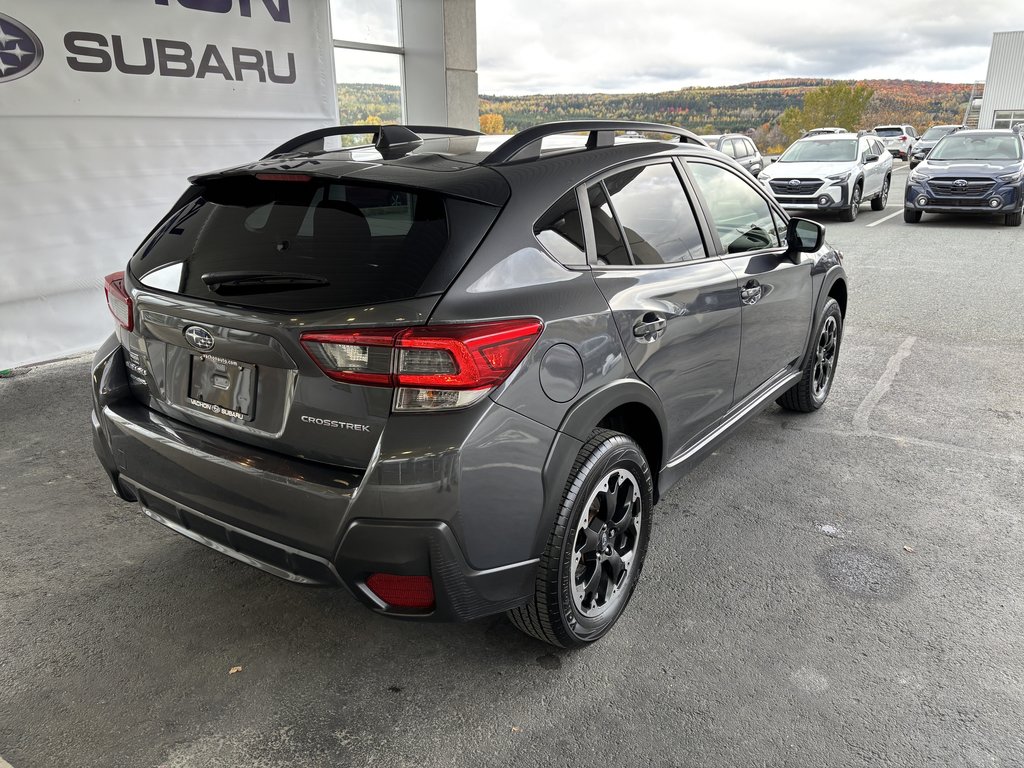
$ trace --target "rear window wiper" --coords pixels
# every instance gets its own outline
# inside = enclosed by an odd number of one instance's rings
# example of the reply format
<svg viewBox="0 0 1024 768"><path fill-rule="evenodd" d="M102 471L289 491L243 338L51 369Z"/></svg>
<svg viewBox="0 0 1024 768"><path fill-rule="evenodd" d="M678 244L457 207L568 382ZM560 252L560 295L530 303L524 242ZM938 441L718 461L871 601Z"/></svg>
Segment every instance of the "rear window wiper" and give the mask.
<svg viewBox="0 0 1024 768"><path fill-rule="evenodd" d="M298 273L275 272L231 271L204 273L200 279L213 291L222 295L237 294L251 294L329 286L330 282L326 279L317 275Z"/></svg>

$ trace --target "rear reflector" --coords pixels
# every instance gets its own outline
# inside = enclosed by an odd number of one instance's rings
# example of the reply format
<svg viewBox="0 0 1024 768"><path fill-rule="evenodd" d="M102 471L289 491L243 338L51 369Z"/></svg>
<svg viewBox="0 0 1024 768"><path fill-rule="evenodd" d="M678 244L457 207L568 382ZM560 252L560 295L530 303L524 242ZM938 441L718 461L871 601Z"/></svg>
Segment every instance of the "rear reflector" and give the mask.
<svg viewBox="0 0 1024 768"><path fill-rule="evenodd" d="M426 609L433 608L435 603L434 593L431 578L427 576L407 576L385 573L374 573L366 581L367 587L378 597L391 607L417 609Z"/></svg>
<svg viewBox="0 0 1024 768"><path fill-rule="evenodd" d="M464 407L478 400L507 378L523 360L538 338L543 327L541 321L531 318L482 323L457 324L404 328L303 333L300 338L301 343L320 368L331 378L343 382L399 388L401 397L396 398L396 410L420 410Z"/></svg>
<svg viewBox="0 0 1024 768"><path fill-rule="evenodd" d="M132 302L124 287L124 272L120 270L105 277L105 291L107 304L110 311L119 325L123 327L129 332L133 330L133 319Z"/></svg>

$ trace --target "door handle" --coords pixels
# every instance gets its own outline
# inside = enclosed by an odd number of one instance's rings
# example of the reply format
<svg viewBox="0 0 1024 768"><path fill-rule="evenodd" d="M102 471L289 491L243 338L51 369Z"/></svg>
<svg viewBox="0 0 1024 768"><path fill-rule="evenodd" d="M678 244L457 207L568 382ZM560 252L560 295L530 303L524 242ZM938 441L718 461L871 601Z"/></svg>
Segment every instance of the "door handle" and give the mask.
<svg viewBox="0 0 1024 768"><path fill-rule="evenodd" d="M763 297L763 289L759 282L752 279L747 282L740 292L742 302L747 305L752 305L758 302Z"/></svg>
<svg viewBox="0 0 1024 768"><path fill-rule="evenodd" d="M659 314L652 312L647 312L633 327L633 332L634 336L645 341L652 341L661 336L667 327L667 320Z"/></svg>

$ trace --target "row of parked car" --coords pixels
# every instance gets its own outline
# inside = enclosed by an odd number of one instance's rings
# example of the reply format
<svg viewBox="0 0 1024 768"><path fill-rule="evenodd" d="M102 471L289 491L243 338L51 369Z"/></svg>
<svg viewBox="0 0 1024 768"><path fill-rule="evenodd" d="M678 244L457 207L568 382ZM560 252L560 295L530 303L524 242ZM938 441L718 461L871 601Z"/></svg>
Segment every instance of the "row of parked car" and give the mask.
<svg viewBox="0 0 1024 768"><path fill-rule="evenodd" d="M965 213L1002 214L1006 226L1020 226L1024 201L1024 146L1020 130L966 130L956 125L935 125L919 136L910 124L880 126L854 134L836 126L812 129L791 145L769 168L749 138L732 135L702 137L714 148L729 154L763 182L785 209L798 212L837 212L842 221L854 221L864 201L870 201L873 210L884 210L888 201L894 157L908 162L911 170L904 203L904 220L908 223L920 222L923 213Z"/></svg>

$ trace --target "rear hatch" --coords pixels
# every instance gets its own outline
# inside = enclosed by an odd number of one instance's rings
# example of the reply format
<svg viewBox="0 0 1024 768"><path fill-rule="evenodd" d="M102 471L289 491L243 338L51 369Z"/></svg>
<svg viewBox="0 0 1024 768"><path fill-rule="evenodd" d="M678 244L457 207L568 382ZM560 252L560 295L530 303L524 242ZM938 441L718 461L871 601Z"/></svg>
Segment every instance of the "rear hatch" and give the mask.
<svg viewBox="0 0 1024 768"><path fill-rule="evenodd" d="M909 144L909 137L901 126L882 126L874 129L876 135L881 138L886 149L895 149L904 150Z"/></svg>
<svg viewBox="0 0 1024 768"><path fill-rule="evenodd" d="M302 458L353 468L366 468L392 409L393 390L373 372L390 369L392 351L386 343L361 345L359 335L372 328L376 338L425 324L441 296L478 245L498 213L497 207L416 188L279 173L258 173L214 178L195 184L131 259L123 286L129 304L120 335L134 395L148 407L217 435Z"/></svg>

